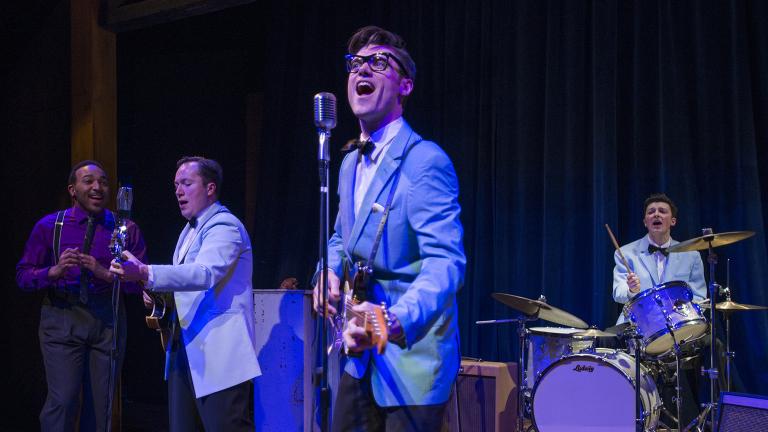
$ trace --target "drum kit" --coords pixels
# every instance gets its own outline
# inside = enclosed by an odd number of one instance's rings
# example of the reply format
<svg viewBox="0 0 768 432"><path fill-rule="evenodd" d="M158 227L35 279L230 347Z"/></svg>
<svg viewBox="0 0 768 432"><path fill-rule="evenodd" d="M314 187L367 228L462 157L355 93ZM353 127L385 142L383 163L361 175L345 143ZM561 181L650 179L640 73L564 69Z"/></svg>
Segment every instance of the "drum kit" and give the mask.
<svg viewBox="0 0 768 432"><path fill-rule="evenodd" d="M692 342L710 337L710 347L715 347L715 311L722 313L725 319L726 351L726 391L730 390L730 362L734 355L730 350L730 317L735 311L768 310L765 306L741 304L732 301L729 287L723 289L714 282L714 267L718 260L712 249L750 237L755 233L747 231L712 234L711 229L705 229L703 236L670 246L669 253L707 250L710 273L709 298L714 300L716 287L727 299L711 307L708 300L695 303L691 289L684 281L671 281L641 292L624 305L623 312L627 322L602 331L567 312L548 304L543 296L536 300L503 293L493 293L492 298L520 313L516 318L499 320L478 321L477 324L516 322L519 349L516 432L647 431L703 431L715 424L715 382L718 378L715 349L711 349L709 368L702 371L710 380L710 403L703 405L700 414L687 426L681 425L680 369L685 352L698 358L698 350L684 349L695 346ZM677 417L665 409L657 384L661 378L672 374L676 380L674 401ZM621 339L628 344L628 349L600 348L602 338ZM527 327L527 323L539 319L566 327ZM661 421L662 412L666 413L678 427L672 429Z"/></svg>

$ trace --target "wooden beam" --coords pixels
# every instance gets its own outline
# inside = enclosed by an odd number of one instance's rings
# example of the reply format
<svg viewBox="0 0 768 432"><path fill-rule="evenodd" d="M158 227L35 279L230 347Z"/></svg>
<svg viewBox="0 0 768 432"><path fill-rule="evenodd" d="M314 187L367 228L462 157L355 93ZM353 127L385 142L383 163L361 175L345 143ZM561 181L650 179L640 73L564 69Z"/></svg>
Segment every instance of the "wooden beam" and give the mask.
<svg viewBox="0 0 768 432"><path fill-rule="evenodd" d="M113 183L113 195L116 191L117 169L117 126L116 93L116 39L115 34L102 28L98 23L100 0L71 0L70 7L71 31L71 160L73 164L85 159L93 159L102 163Z"/></svg>
<svg viewBox="0 0 768 432"><path fill-rule="evenodd" d="M111 30L117 32L132 30L169 22L196 15L200 15L254 2L256 0L106 0L105 26Z"/></svg>

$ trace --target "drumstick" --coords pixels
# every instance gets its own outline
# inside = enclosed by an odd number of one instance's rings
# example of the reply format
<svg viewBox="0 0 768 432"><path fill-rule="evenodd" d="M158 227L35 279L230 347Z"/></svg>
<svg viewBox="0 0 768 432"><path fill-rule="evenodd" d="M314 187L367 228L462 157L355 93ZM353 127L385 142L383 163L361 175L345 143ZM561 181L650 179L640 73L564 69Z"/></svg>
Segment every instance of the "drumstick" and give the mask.
<svg viewBox="0 0 768 432"><path fill-rule="evenodd" d="M613 244L615 248L627 270L627 272L631 272L633 270L631 270L627 261L620 249L620 247L610 228L608 224L605 224L605 228L606 228Z"/></svg>

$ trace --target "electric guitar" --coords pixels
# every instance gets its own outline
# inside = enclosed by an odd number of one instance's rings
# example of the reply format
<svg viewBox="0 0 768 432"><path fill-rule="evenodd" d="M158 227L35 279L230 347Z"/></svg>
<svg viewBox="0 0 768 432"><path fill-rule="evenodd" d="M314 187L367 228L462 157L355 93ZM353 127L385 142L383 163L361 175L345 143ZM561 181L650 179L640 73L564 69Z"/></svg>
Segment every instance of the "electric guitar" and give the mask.
<svg viewBox="0 0 768 432"><path fill-rule="evenodd" d="M382 302L380 306L374 306L373 310L365 312L354 311L352 307L366 301L367 281L371 272L362 262L355 263L355 277L350 280L349 269L346 261L344 265L340 311L333 319L335 334L335 340L328 349L329 353L334 349L343 346L343 332L352 318L356 318L356 324L364 329L379 355L384 353L388 341L389 329L389 319L386 304ZM345 353L349 353L345 346Z"/></svg>

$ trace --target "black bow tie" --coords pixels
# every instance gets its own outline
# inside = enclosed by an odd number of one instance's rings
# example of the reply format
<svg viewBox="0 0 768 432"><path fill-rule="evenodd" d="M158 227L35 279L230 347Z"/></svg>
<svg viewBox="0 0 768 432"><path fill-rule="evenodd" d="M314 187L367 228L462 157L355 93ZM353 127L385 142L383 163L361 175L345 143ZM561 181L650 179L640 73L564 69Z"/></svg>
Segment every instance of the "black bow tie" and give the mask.
<svg viewBox="0 0 768 432"><path fill-rule="evenodd" d="M191 228L196 228L198 221L196 217L192 217L188 222Z"/></svg>
<svg viewBox="0 0 768 432"><path fill-rule="evenodd" d="M375 145L371 140L367 140L361 141L357 139L352 139L347 142L341 149L342 153L347 153L351 152L355 150L360 150L363 155L370 156L374 149Z"/></svg>
<svg viewBox="0 0 768 432"><path fill-rule="evenodd" d="M652 254L656 252L661 252L664 256L668 256L669 252L668 252L667 248L654 246L656 245L649 244L648 246L648 250L649 254Z"/></svg>

